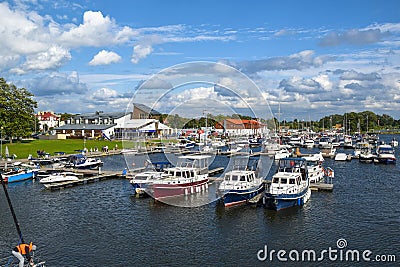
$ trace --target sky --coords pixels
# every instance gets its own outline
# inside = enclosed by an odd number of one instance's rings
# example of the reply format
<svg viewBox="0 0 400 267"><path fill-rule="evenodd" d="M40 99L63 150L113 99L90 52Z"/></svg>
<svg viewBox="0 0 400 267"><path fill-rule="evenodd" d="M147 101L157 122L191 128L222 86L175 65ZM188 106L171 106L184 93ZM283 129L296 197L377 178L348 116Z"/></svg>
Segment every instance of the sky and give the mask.
<svg viewBox="0 0 400 267"><path fill-rule="evenodd" d="M38 104L37 110L72 113L125 111L135 101L157 108L160 112L196 117L205 112L230 114L250 109L259 117L271 115L284 120L315 120L327 115L368 110L400 119L400 1L351 1L285 1L234 1L184 1L172 0L164 1L80 0L76 1L19 0L0 2L0 76L19 87L24 87L33 93Z"/></svg>

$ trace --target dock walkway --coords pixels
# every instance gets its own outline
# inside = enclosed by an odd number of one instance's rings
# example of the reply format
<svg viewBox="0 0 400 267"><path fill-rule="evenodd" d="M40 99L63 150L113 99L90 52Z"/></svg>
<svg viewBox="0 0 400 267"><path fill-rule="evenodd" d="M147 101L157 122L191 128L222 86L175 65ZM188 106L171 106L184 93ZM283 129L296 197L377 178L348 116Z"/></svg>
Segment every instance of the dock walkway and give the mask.
<svg viewBox="0 0 400 267"><path fill-rule="evenodd" d="M90 183L96 182L108 179L123 178L125 177L120 173L119 173L112 171L104 171L100 174L91 176L79 179L80 180L74 181L68 181L56 183L44 184L45 188L49 190L63 189L69 187L80 185L84 185Z"/></svg>

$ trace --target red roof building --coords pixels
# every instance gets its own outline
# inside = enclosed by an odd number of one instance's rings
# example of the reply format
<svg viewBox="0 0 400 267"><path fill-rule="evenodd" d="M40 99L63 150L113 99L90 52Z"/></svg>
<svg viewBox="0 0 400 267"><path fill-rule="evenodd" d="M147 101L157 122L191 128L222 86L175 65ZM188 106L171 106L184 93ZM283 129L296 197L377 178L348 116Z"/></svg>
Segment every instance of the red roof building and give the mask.
<svg viewBox="0 0 400 267"><path fill-rule="evenodd" d="M46 111L41 111L36 114L35 115L39 122L39 131L46 131L50 129L51 128L59 127L60 121L61 116L59 115L54 114L54 112Z"/></svg>
<svg viewBox="0 0 400 267"><path fill-rule="evenodd" d="M216 123L215 128L216 129L222 130L228 133L235 134L244 134L251 135L258 134L260 130L263 126L261 123L255 120L230 119L226 119L218 123Z"/></svg>

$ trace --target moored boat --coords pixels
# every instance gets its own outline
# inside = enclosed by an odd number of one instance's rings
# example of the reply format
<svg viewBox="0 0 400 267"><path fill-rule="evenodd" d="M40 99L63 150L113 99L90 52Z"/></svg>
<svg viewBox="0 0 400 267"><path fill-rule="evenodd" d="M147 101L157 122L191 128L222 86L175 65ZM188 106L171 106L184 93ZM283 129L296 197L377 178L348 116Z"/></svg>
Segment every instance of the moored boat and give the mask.
<svg viewBox="0 0 400 267"><path fill-rule="evenodd" d="M131 184L133 189L138 196L143 196L147 195L146 190L152 185L154 181L158 181L165 178L169 176L169 175L159 171L145 171L137 174L130 180L130 184Z"/></svg>
<svg viewBox="0 0 400 267"><path fill-rule="evenodd" d="M358 158L360 154L364 151L365 153L365 149L371 147L371 145L367 142L358 142L357 144L356 142L355 148L353 153L354 157Z"/></svg>
<svg viewBox="0 0 400 267"><path fill-rule="evenodd" d="M247 203L257 203L265 189L264 182L263 184L264 179L261 177L257 177L256 172L252 170L242 170L238 169L227 172L224 176L223 180L219 186L218 189L219 194L222 195L222 199L225 207L237 205Z"/></svg>
<svg viewBox="0 0 400 267"><path fill-rule="evenodd" d="M155 179L147 192L157 200L170 197L185 195L187 195L203 191L208 189L208 159L212 157L208 155L190 155L179 157L180 163L177 164L177 167L173 167L164 169L164 173L168 176L161 179Z"/></svg>
<svg viewBox="0 0 400 267"><path fill-rule="evenodd" d="M301 157L306 160L308 175L310 182L310 183L314 183L318 182L323 179L324 175L324 169L322 165L324 161L324 159L321 153L316 153L318 154L311 154L303 156Z"/></svg>
<svg viewBox="0 0 400 267"><path fill-rule="evenodd" d="M361 148L359 153L358 156L360 162L367 162L372 163L374 160L375 156L372 152L372 148L370 146L366 146L366 147Z"/></svg>
<svg viewBox="0 0 400 267"><path fill-rule="evenodd" d="M16 167L12 170L4 173L2 173L4 181L9 183L22 181L26 180L33 179L38 172L39 170L39 168L24 168Z"/></svg>
<svg viewBox="0 0 400 267"><path fill-rule="evenodd" d="M377 156L376 159L378 163L391 164L395 164L396 162L396 158L395 156L393 147L391 145L387 145L383 144L384 145L379 145L376 151Z"/></svg>
<svg viewBox="0 0 400 267"><path fill-rule="evenodd" d="M305 204L311 196L310 183L308 176L308 173L306 165L306 160L302 158L287 158L279 160L277 172L273 176L270 184L265 191L264 202L267 207L278 211L279 210L295 206L301 206Z"/></svg>
<svg viewBox="0 0 400 267"><path fill-rule="evenodd" d="M64 166L69 167L70 167L78 169L93 169L98 168L98 167L103 165L103 163L100 159L90 158L87 157L81 154L76 154L68 157L68 163Z"/></svg>
<svg viewBox="0 0 400 267"><path fill-rule="evenodd" d="M58 173L54 173L49 175L48 176L41 179L38 181L42 184L48 184L60 182L73 181L79 181L79 179L75 173L71 172L62 172Z"/></svg>
<svg viewBox="0 0 400 267"><path fill-rule="evenodd" d="M395 139L397 138L393 138L391 142L391 146L393 147L397 147L399 144L397 140Z"/></svg>
<svg viewBox="0 0 400 267"><path fill-rule="evenodd" d="M320 152L321 152L323 157L328 158L334 158L336 154L336 147L333 146L332 143L328 143L330 144L324 145L321 147L320 148Z"/></svg>
<svg viewBox="0 0 400 267"><path fill-rule="evenodd" d="M286 147L282 147L280 150L275 153L274 158L276 160L282 159L283 158L287 158L292 156L292 152L289 151Z"/></svg>
<svg viewBox="0 0 400 267"><path fill-rule="evenodd" d="M351 155L349 155L345 153L344 153L340 152L342 153L337 153L335 156L335 161L347 161L351 160Z"/></svg>

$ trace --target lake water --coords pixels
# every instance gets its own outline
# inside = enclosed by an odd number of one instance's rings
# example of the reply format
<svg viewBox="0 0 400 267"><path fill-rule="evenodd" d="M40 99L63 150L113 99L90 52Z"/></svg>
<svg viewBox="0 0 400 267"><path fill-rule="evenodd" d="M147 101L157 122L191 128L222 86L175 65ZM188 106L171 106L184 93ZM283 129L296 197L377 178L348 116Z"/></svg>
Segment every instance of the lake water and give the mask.
<svg viewBox="0 0 400 267"><path fill-rule="evenodd" d="M397 266L400 259L400 165L363 164L355 160L348 162L336 162L327 159L323 165L333 167L335 174L333 192L313 192L310 201L303 207L289 209L277 212L260 207L245 206L226 208L217 202L190 208L172 206L157 202L150 198L139 199L134 196L128 180L115 179L54 191L47 191L37 182L28 181L8 185L8 189L25 241L38 244L38 256L47 262L47 266L235 266ZM2 190L0 196L0 258L2 264L11 254L11 249L19 240ZM103 169L123 170L125 163L123 156L103 158L105 162ZM315 251L318 262L302 261L301 253L311 250ZM360 252L359 262L345 260L348 250ZM383 263L374 260L379 258L386 259L395 254L397 262ZM360 255L367 249L372 252L366 256L372 261L367 262ZM286 254L273 253L271 258L271 250L285 250ZM215 158L215 165L227 158ZM381 136L381 140L390 140L392 136ZM300 256L296 262L290 258L296 258L296 250ZM399 148L395 155L400 159ZM281 262L285 257L289 262Z"/></svg>

